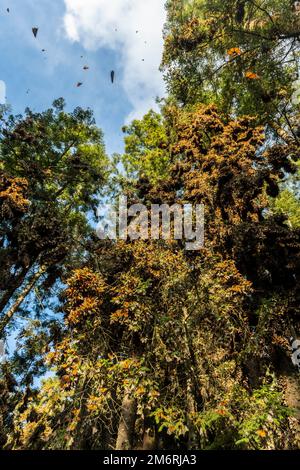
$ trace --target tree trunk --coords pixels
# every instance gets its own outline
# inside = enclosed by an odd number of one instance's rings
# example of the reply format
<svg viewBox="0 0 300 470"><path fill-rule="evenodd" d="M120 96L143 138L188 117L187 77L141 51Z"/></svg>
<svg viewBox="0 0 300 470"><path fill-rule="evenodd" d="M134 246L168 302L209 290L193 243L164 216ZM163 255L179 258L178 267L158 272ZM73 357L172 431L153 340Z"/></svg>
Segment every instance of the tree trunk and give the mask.
<svg viewBox="0 0 300 470"><path fill-rule="evenodd" d="M5 290L0 300L0 312L2 312L5 308L7 304L10 300L14 294L16 290L20 287L24 280L31 266L28 268L23 268L20 274L14 279L10 282L9 283L9 288Z"/></svg>
<svg viewBox="0 0 300 470"><path fill-rule="evenodd" d="M121 410L121 414L119 423L117 440L116 443L115 450L129 450L133 448L133 442L134 432L136 417L137 406L136 399L131 396L132 394L130 390L127 390L123 399Z"/></svg>
<svg viewBox="0 0 300 470"><path fill-rule="evenodd" d="M3 336L4 331L6 327L18 309L29 293L43 273L48 269L44 266L40 266L39 270L34 274L17 299L15 302L5 315L0 321L0 339L2 335Z"/></svg>
<svg viewBox="0 0 300 470"><path fill-rule="evenodd" d="M192 417L196 410L195 400L194 399L192 389L192 380L188 378L187 383L186 395L187 405L187 416L188 438L188 450L191 450L197 448L197 445L196 432Z"/></svg>
<svg viewBox="0 0 300 470"><path fill-rule="evenodd" d="M139 446L133 449L136 450L145 450L143 451L150 450L154 450L158 449L158 435L156 427L154 424L153 419L146 415L145 417L144 415L143 426L143 430L141 438L139 441Z"/></svg>
<svg viewBox="0 0 300 470"><path fill-rule="evenodd" d="M86 405L87 398L89 394L89 389L87 385L88 383L88 378L86 373L84 379L82 386L79 388L81 396L78 420L78 423L74 432L74 439L72 445L70 446L71 450L85 450L84 422L84 418L87 410ZM77 393L78 395L78 388Z"/></svg>
<svg viewBox="0 0 300 470"><path fill-rule="evenodd" d="M295 369L293 365L290 357L282 356L279 365L279 381L283 389L284 401L289 408L293 410L293 415L289 419L291 427L294 431L295 441L298 447L296 448L300 448L300 376L299 372Z"/></svg>

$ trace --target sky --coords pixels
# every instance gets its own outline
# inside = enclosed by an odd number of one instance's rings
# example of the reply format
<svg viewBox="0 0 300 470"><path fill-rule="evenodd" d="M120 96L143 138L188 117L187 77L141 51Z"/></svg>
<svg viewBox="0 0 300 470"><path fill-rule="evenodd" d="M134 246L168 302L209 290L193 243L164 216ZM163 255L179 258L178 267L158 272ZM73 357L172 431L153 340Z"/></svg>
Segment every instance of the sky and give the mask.
<svg viewBox="0 0 300 470"><path fill-rule="evenodd" d="M165 19L164 0L0 0L0 102L5 89L8 104L12 107L13 113L22 113L27 106L36 111L41 111L49 107L55 98L64 97L69 111L77 106L90 107L94 112L97 124L103 131L108 154L123 151L123 141L122 126L135 118L140 118L151 108L156 109L156 97L163 97L165 90L162 74L159 70L163 47L162 32ZM112 85L110 77L111 70L115 70L115 81ZM33 26L39 28L36 39L32 33ZM76 87L77 82L83 82L82 86ZM83 66L88 66L89 70L83 70Z"/></svg>

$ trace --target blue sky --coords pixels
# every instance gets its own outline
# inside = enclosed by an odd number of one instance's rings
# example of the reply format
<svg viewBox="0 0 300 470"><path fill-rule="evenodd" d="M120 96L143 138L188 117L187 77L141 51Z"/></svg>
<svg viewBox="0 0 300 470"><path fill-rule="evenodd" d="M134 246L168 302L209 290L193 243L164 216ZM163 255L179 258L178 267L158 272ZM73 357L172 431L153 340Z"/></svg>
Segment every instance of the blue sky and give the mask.
<svg viewBox="0 0 300 470"><path fill-rule="evenodd" d="M6 83L7 104L10 104L14 113L22 113L27 105L37 111L48 108L54 99L63 96L67 103L67 109L70 110L77 106L88 107L94 109L97 125L103 129L108 153L121 152L123 147L122 125L135 117L139 118L150 108L155 106L155 97L164 95L164 87L162 76L158 71L162 50L162 29L165 18L164 0L4 0L0 0L0 79ZM110 70L115 70L116 75L115 84L110 83ZM32 27L40 27L36 40L32 33ZM77 82L84 82L80 88L76 87ZM82 70L85 65L90 68L86 71Z"/></svg>

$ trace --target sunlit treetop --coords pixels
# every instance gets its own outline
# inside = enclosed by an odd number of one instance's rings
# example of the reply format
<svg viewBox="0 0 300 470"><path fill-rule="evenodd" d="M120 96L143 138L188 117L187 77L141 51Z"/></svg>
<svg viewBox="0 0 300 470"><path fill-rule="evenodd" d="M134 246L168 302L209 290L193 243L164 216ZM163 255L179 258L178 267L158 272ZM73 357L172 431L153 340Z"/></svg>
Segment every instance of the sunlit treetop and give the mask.
<svg viewBox="0 0 300 470"><path fill-rule="evenodd" d="M167 4L168 20L165 29L165 46L162 67L166 77L170 94L182 104L191 104L197 102L215 102L226 112L241 114L256 114L260 122L265 123L280 120L286 124L294 110L291 100L293 92L292 84L296 80L299 68L300 16L292 0L229 0L225 2L221 0L169 0Z"/></svg>

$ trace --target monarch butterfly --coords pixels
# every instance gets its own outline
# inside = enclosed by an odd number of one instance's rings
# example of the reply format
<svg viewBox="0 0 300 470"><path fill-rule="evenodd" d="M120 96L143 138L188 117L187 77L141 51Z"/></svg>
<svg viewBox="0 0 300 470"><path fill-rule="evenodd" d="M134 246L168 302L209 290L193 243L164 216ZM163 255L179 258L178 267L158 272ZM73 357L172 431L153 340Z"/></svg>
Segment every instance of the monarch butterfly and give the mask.
<svg viewBox="0 0 300 470"><path fill-rule="evenodd" d="M266 431L262 430L258 430L257 433L260 437L266 437L267 434Z"/></svg>
<svg viewBox="0 0 300 470"><path fill-rule="evenodd" d="M256 80L254 79L259 79L260 77L259 75L254 72L250 71L248 71L245 73L245 77L249 79Z"/></svg>
<svg viewBox="0 0 300 470"><path fill-rule="evenodd" d="M36 39L38 32L38 30L40 28L34 27L33 27L32 30L33 34Z"/></svg>
<svg viewBox="0 0 300 470"><path fill-rule="evenodd" d="M232 55L240 55L242 52L240 48L236 47L232 48L230 48L227 52L227 54L231 56Z"/></svg>

